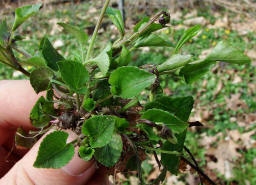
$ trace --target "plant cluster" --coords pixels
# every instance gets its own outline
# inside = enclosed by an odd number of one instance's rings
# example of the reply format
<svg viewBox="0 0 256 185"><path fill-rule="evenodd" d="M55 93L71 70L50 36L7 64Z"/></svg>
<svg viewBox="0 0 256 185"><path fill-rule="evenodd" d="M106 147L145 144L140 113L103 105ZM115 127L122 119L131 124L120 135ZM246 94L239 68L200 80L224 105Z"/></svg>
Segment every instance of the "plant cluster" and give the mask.
<svg viewBox="0 0 256 185"><path fill-rule="evenodd" d="M38 12L41 6L40 4L16 8L13 26L9 28L5 20L0 21L0 62L5 64L12 68L21 72L30 78L30 82L36 93L47 91L46 95L39 98L31 111L30 118L33 126L39 128L38 133L29 133L30 137L34 138L53 128L56 129L43 139L34 166L38 168L60 168L67 164L73 157L75 153L74 147L79 147L79 156L86 161L93 159L100 165L107 167L110 173L122 172L126 170L136 170L142 184L146 184L142 177L141 163L149 156L153 156L161 170L161 174L151 184L158 184L165 179L167 171L177 175L181 161L186 162L198 171L200 175L211 181L198 167L192 156L193 163L184 157L184 153L189 151L184 145L188 127L202 125L198 122L187 122L194 104L193 97L189 96L166 96L163 92L163 84L167 74L175 74L179 80L183 80L187 83L191 83L201 77L218 61L235 64L244 64L250 62L249 58L238 49L234 48L224 41L218 43L209 55L202 59L193 62L193 56L181 54L180 50L185 43L197 35L201 29L199 25L187 29L176 44L158 36L157 31L167 27L170 20L170 15L163 11L158 13L151 19L146 17L134 26L132 33L127 33L119 10L108 7L109 0L106 0L93 34L91 38L82 30L76 26L58 22L65 32L76 38L81 55L78 60L71 60L62 56L53 46L46 35L41 39L37 55L31 56L17 46L16 42L22 41L23 37L15 33L16 29L31 16ZM173 49L168 60L159 65L144 65L140 67L128 66L132 59L132 52L142 47L169 47ZM106 13L116 27L120 34L119 39L114 42L109 42L99 54L94 56L94 45L98 31L105 13ZM76 139L67 143L68 134L64 131L68 128L78 134ZM31 73L24 68L27 64L34 67ZM20 129L17 136L21 137L26 134ZM19 58L16 53L22 53L23 57Z"/></svg>

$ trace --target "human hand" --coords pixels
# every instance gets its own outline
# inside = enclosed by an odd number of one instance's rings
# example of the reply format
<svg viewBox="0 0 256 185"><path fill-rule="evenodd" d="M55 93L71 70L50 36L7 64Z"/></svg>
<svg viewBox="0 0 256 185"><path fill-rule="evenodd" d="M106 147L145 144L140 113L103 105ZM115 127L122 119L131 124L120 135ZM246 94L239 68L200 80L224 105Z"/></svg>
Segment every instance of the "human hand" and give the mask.
<svg viewBox="0 0 256 185"><path fill-rule="evenodd" d="M94 161L86 162L79 158L76 151L74 158L64 167L60 169L44 169L34 168L33 164L36 158L41 139L28 151L21 151L16 149L12 150L12 148L14 141L15 132L18 127L21 127L26 130L33 129L29 117L30 111L37 100L42 94L37 95L30 85L29 81L23 80L17 81L0 81L0 179L0 185L8 185L12 184L23 185L29 185L33 184L40 185L52 185L50 184L59 185L98 185L109 184L107 176L102 169L97 169ZM76 137L74 133L69 132L70 136L68 140L72 140Z"/></svg>

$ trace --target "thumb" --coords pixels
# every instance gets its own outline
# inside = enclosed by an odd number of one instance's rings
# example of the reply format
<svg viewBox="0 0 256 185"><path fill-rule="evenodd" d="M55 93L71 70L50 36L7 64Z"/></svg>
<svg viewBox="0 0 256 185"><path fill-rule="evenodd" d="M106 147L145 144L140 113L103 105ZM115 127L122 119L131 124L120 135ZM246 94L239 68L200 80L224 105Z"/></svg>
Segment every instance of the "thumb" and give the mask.
<svg viewBox="0 0 256 185"><path fill-rule="evenodd" d="M60 169L42 169L33 167L33 164L37 156L38 148L39 150L40 143L43 139L41 138L33 147L20 161L16 163L13 167L0 181L0 185L12 184L23 185L30 185L34 184L39 185L47 185L51 184L60 185L69 185L71 184L76 185L85 184L92 177L96 170L96 164L92 161L86 162L79 158L77 148L75 154L73 158L67 165ZM76 138L75 134L69 131L69 136L68 140L71 141Z"/></svg>

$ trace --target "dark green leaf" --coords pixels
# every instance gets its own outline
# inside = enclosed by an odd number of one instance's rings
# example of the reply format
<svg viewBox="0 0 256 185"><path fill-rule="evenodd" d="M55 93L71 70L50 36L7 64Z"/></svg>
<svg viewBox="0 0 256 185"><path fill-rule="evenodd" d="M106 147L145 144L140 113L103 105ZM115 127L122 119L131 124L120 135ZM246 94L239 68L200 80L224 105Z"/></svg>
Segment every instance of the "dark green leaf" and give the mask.
<svg viewBox="0 0 256 185"><path fill-rule="evenodd" d="M2 20L0 23L0 45L4 45L8 40L8 38L10 35L8 27L6 20Z"/></svg>
<svg viewBox="0 0 256 185"><path fill-rule="evenodd" d="M82 133L90 138L90 145L95 148L100 147L102 147L109 143L113 135L115 126L115 119L111 116L94 116L89 119L85 121L82 127Z"/></svg>
<svg viewBox="0 0 256 185"><path fill-rule="evenodd" d="M125 118L121 118L114 116L113 116L115 119L115 127L118 129L116 130L123 131L127 128L129 127L129 123Z"/></svg>
<svg viewBox="0 0 256 185"><path fill-rule="evenodd" d="M125 33L124 26L124 24L120 10L109 7L108 7L106 11L106 13L112 21L115 26L116 26L119 31L121 35L121 37L123 37Z"/></svg>
<svg viewBox="0 0 256 185"><path fill-rule="evenodd" d="M198 34L201 28L201 26L200 25L196 25L192 27L185 31L184 33L178 42L175 49L175 53L177 53L180 49L187 41L191 39Z"/></svg>
<svg viewBox="0 0 256 185"><path fill-rule="evenodd" d="M68 60L64 61L58 62L58 66L61 74L61 76L64 82L68 85L70 89L76 92L78 92L85 87L86 82L89 80L89 74L88 72L82 63L77 62Z"/></svg>
<svg viewBox="0 0 256 185"><path fill-rule="evenodd" d="M151 35L143 37L141 37L136 41L135 46L135 47L139 48L137 47L148 47L146 46L150 47L157 46L155 47L161 46L161 47L165 46L168 47L172 47L174 46L171 42L166 40L159 36L155 34L151 34Z"/></svg>
<svg viewBox="0 0 256 185"><path fill-rule="evenodd" d="M156 76L151 73L147 72L136 67L130 66L124 66L126 67L121 67L111 73L109 80L109 82L111 85L111 92L115 95L119 96L123 98L131 98L136 96L140 94L144 89L148 87L154 83Z"/></svg>
<svg viewBox="0 0 256 185"><path fill-rule="evenodd" d="M20 63L25 65L37 67L46 67L47 65L46 66L46 61L44 60L45 59L39 56L34 56L25 60L20 61Z"/></svg>
<svg viewBox="0 0 256 185"><path fill-rule="evenodd" d="M152 102L149 102L149 103L145 105L145 110L156 108L159 109L172 113L180 119L184 121L185 123L188 119L190 114L193 107L194 102L193 97L189 96L183 97L172 97L164 96L159 98L158 98Z"/></svg>
<svg viewBox="0 0 256 185"><path fill-rule="evenodd" d="M12 29L12 31L16 30L19 26L31 16L38 12L41 6L41 4L37 4L33 5L30 5L18 8L15 11L15 18L14 23Z"/></svg>
<svg viewBox="0 0 256 185"><path fill-rule="evenodd" d="M75 152L74 150L74 146L71 144L66 144L68 136L69 135L65 132L61 131L54 131L46 136L43 140L40 145L38 154L33 166L39 168L60 168L64 166L73 158Z"/></svg>
<svg viewBox="0 0 256 185"><path fill-rule="evenodd" d="M96 103L93 99L89 98L85 98L82 104L82 107L87 111L92 111L95 107Z"/></svg>
<svg viewBox="0 0 256 185"><path fill-rule="evenodd" d="M142 25L148 22L149 20L150 22L150 18L148 17L143 17L143 19L142 19L136 24L134 28L133 27L134 32L138 32Z"/></svg>
<svg viewBox="0 0 256 185"><path fill-rule="evenodd" d="M58 23L59 25L63 27L65 31L71 34L76 38L81 45L85 45L88 39L88 35L82 30L79 28L75 26L70 25L65 23Z"/></svg>
<svg viewBox="0 0 256 185"><path fill-rule="evenodd" d="M177 174L178 172L180 160L180 157L176 155L172 154L161 153L161 161L164 166L173 174ZM167 141L164 143L161 149L167 151L175 151L182 152L183 149L187 131L186 130L182 133L178 134L175 135L178 141L177 144L173 144Z"/></svg>
<svg viewBox="0 0 256 185"><path fill-rule="evenodd" d="M111 167L115 165L118 161L121 155L123 147L122 140L121 136L117 134L114 134L110 142L105 146L104 147L95 149L95 156L96 160L100 162L103 165L107 167Z"/></svg>
<svg viewBox="0 0 256 185"><path fill-rule="evenodd" d="M149 120L158 124L162 123L165 125L174 132L179 133L183 132L188 126L188 124L187 123L183 121L166 111L160 110L161 109L157 109L153 108L155 109L150 109L145 112L142 116L142 117L140 118Z"/></svg>
<svg viewBox="0 0 256 185"><path fill-rule="evenodd" d="M131 54L129 50L124 46L123 45L122 50L120 56L118 59L118 65L120 66L124 66L128 65L128 64L131 60Z"/></svg>
<svg viewBox="0 0 256 185"><path fill-rule="evenodd" d="M64 59L55 49L50 42L47 37L45 37L41 40L40 45L40 49L42 52L42 54L46 62L47 66L56 71L58 70L58 67L57 62L60 61L64 60Z"/></svg>
<svg viewBox="0 0 256 185"><path fill-rule="evenodd" d="M38 93L47 90L48 86L50 82L50 80L53 76L53 72L49 69L45 67L41 67L43 68L40 68L33 70L30 76L30 83L34 89L36 93Z"/></svg>
<svg viewBox="0 0 256 185"><path fill-rule="evenodd" d="M110 95L111 95L109 84L107 80L108 79L103 79L105 80L99 80L97 84L96 88L93 93L93 99L96 101L104 99ZM99 104L103 105L101 106L106 106L112 102L111 98L106 100Z"/></svg>
<svg viewBox="0 0 256 185"><path fill-rule="evenodd" d="M93 157L95 150L89 147L81 146L80 145L79 151L79 155L83 160L87 161L91 160L92 156Z"/></svg>
<svg viewBox="0 0 256 185"><path fill-rule="evenodd" d="M104 75L108 72L111 60L112 60L112 49L110 44L108 44L106 48L96 57L95 58L90 60L89 62L95 63L99 68L102 74L103 75Z"/></svg>
<svg viewBox="0 0 256 185"><path fill-rule="evenodd" d="M51 118L49 115L55 115L54 107L52 102L50 102L46 101L44 97L42 95L37 101L33 108L32 109L30 115L30 119L32 123L32 125L38 128L41 128L47 126L52 119Z"/></svg>
<svg viewBox="0 0 256 185"><path fill-rule="evenodd" d="M160 24L154 23L152 23L140 36L142 37L147 36L154 32L163 28L165 27ZM144 17L140 22L136 24L134 28L134 32L138 32L142 30L141 29L150 21L150 18L148 17Z"/></svg>
<svg viewBox="0 0 256 185"><path fill-rule="evenodd" d="M154 131L152 127L146 124L142 123L141 122L138 126L138 128L144 132L145 132L149 139L149 140L154 141L159 141L161 139Z"/></svg>
<svg viewBox="0 0 256 185"><path fill-rule="evenodd" d="M176 54L174 55L166 61L157 67L158 71L161 72L171 70L173 70L183 66L189 63L191 59L191 55L184 55Z"/></svg>

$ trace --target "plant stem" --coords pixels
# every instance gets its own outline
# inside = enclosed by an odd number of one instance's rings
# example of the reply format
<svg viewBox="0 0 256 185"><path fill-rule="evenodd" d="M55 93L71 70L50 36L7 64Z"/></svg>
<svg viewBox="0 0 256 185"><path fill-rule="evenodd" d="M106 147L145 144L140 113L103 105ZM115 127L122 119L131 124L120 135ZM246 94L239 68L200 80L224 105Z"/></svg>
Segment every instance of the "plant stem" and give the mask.
<svg viewBox="0 0 256 185"><path fill-rule="evenodd" d="M81 104L80 101L80 97L78 93L77 92L76 96L77 110L79 113L80 111Z"/></svg>
<svg viewBox="0 0 256 185"><path fill-rule="evenodd" d="M150 151L153 151L167 154L179 155L178 156L182 154L176 151L167 151L163 150L150 147L146 146L138 146L140 147Z"/></svg>
<svg viewBox="0 0 256 185"><path fill-rule="evenodd" d="M26 51L18 49L17 47L12 45L12 48L15 50L20 53L27 58L31 58L31 57Z"/></svg>
<svg viewBox="0 0 256 185"><path fill-rule="evenodd" d="M101 24L105 13L108 6L110 2L110 0L106 0L104 5L101 11L101 12L100 16L98 20L92 36L89 47L87 53L86 58L86 62L89 59L93 48L93 46L95 42L96 37Z"/></svg>

